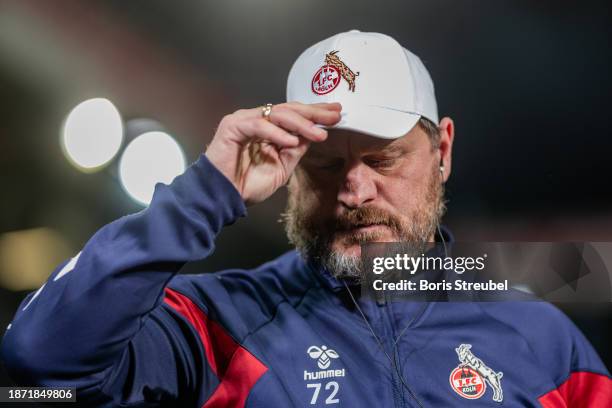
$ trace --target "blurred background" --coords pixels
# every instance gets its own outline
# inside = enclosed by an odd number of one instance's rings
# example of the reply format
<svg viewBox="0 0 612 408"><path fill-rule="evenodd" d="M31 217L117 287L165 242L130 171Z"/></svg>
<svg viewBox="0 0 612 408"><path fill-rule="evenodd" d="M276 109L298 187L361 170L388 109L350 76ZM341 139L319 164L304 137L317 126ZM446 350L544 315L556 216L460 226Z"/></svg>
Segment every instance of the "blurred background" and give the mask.
<svg viewBox="0 0 612 408"><path fill-rule="evenodd" d="M460 241L612 241L612 190L610 181L612 60L612 15L609 1L520 1L330 1L230 0L222 2L182 1L63 0L59 1L1 0L0 9L0 327L3 331L26 293L39 287L58 263L76 254L95 230L118 217L144 209L154 180L168 181L200 156L222 116L239 108L284 101L286 76L291 65L303 49L330 35L352 29L387 33L421 57L435 81L440 114L453 117L457 127L452 176L448 184L449 211L445 221ZM230 267L252 267L289 249L279 217L285 202L285 190L266 202L249 209L249 217L222 232L212 258L185 266L184 273L212 271ZM611 307L609 303L559 305L588 336L610 369L612 362ZM0 365L0 385L11 383Z"/></svg>

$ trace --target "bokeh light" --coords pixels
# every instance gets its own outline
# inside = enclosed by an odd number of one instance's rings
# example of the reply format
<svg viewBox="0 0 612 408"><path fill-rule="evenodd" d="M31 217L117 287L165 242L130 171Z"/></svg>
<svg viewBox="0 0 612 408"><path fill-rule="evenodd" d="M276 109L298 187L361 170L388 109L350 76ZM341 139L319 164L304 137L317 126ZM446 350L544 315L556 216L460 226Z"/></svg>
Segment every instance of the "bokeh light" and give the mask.
<svg viewBox="0 0 612 408"><path fill-rule="evenodd" d="M174 138L166 133L158 131L145 133L135 138L126 148L121 157L119 165L119 173L122 186L133 199L142 204L146 205L150 203L154 190L155 184L159 182L169 184L174 178L185 170L186 164L185 158L181 148Z"/></svg>
<svg viewBox="0 0 612 408"><path fill-rule="evenodd" d="M76 106L70 113L65 122L61 138L63 151L70 162L82 171L95 171L111 161L120 149L123 137L123 126L120 114L115 106L109 100L102 98L93 98L85 101Z"/></svg>

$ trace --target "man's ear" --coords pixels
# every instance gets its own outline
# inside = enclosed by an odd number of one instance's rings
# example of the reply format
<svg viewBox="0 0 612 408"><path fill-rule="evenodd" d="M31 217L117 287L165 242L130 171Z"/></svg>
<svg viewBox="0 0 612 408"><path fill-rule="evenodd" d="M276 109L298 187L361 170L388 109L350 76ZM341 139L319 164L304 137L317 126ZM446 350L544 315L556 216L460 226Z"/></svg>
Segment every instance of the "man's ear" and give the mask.
<svg viewBox="0 0 612 408"><path fill-rule="evenodd" d="M455 132L454 121L449 117L443 117L438 126L440 134L440 140L439 147L441 164L444 168L442 174L443 179L442 182L446 182L450 176L452 166L452 149Z"/></svg>

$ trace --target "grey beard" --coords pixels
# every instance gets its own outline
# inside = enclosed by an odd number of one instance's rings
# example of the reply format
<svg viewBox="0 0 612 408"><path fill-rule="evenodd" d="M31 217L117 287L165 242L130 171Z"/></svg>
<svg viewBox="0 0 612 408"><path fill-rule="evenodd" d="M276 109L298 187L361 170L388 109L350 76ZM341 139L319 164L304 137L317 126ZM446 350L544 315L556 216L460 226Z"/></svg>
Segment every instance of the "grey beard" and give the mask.
<svg viewBox="0 0 612 408"><path fill-rule="evenodd" d="M281 215L289 240L307 261L312 261L327 269L332 276L338 279L348 279L363 283L366 274L363 270L361 257L346 255L338 251L331 250L332 234L323 233L314 221L314 212L309 212L300 207L300 202L297 192L290 189L286 211ZM444 197L444 186L439 184L436 177L432 177L425 202L426 206L415 213L411 222L403 225L396 229L397 241L401 243L402 252L415 256L424 251L430 238L435 232L446 209ZM373 240L363 237L359 240L353 240L352 243L366 244ZM437 166L432 169L433 176L437 176Z"/></svg>
<svg viewBox="0 0 612 408"><path fill-rule="evenodd" d="M362 281L363 275L361 261L360 257L346 255L335 251L327 252L327 255L321 258L321 264L331 275L337 279L346 279L353 280L359 283Z"/></svg>
<svg viewBox="0 0 612 408"><path fill-rule="evenodd" d="M295 220L295 212L288 211L282 215L286 222L286 228L289 239L304 259L323 267L336 279L346 279L358 284L362 283L366 277L366 273L363 268L362 257L347 255L339 251L331 250L331 238L322 239L320 235L314 236L305 232L309 230ZM443 201L434 213L424 222L417 225L413 224L398 238L396 245L390 245L384 248L395 253L404 253L410 256L417 256L426 251L429 239L438 227L441 218L445 207ZM362 252L368 240L362 242Z"/></svg>
<svg viewBox="0 0 612 408"><path fill-rule="evenodd" d="M346 255L338 251L329 250L329 243L322 245L318 238L307 243L303 240L298 240L299 244L295 241L296 248L305 259L314 261L327 270L335 279L347 279L360 285L366 278L366 273L363 268L362 257ZM411 228L411 232L399 238L397 243L393 245L385 245L385 252L390 251L386 256L394 256L395 253L407 254L409 256L417 256L426 251L428 244L429 238L438 226L439 219L437 217L419 228ZM362 242L362 255L368 243Z"/></svg>

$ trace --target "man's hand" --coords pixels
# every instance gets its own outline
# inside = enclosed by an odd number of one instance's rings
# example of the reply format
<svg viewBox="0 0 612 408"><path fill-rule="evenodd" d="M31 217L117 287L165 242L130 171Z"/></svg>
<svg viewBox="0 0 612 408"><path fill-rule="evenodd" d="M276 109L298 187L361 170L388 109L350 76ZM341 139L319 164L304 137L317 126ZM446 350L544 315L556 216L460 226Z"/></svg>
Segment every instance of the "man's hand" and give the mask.
<svg viewBox="0 0 612 408"><path fill-rule="evenodd" d="M326 140L328 132L315 124L330 126L340 121L341 104L335 103L305 104L294 102L274 105L268 119L263 118L261 108L239 110L223 118L211 143L205 153L208 159L231 181L247 204L259 203L272 195L277 189L286 184L300 159L306 152L311 142L320 142Z"/></svg>

